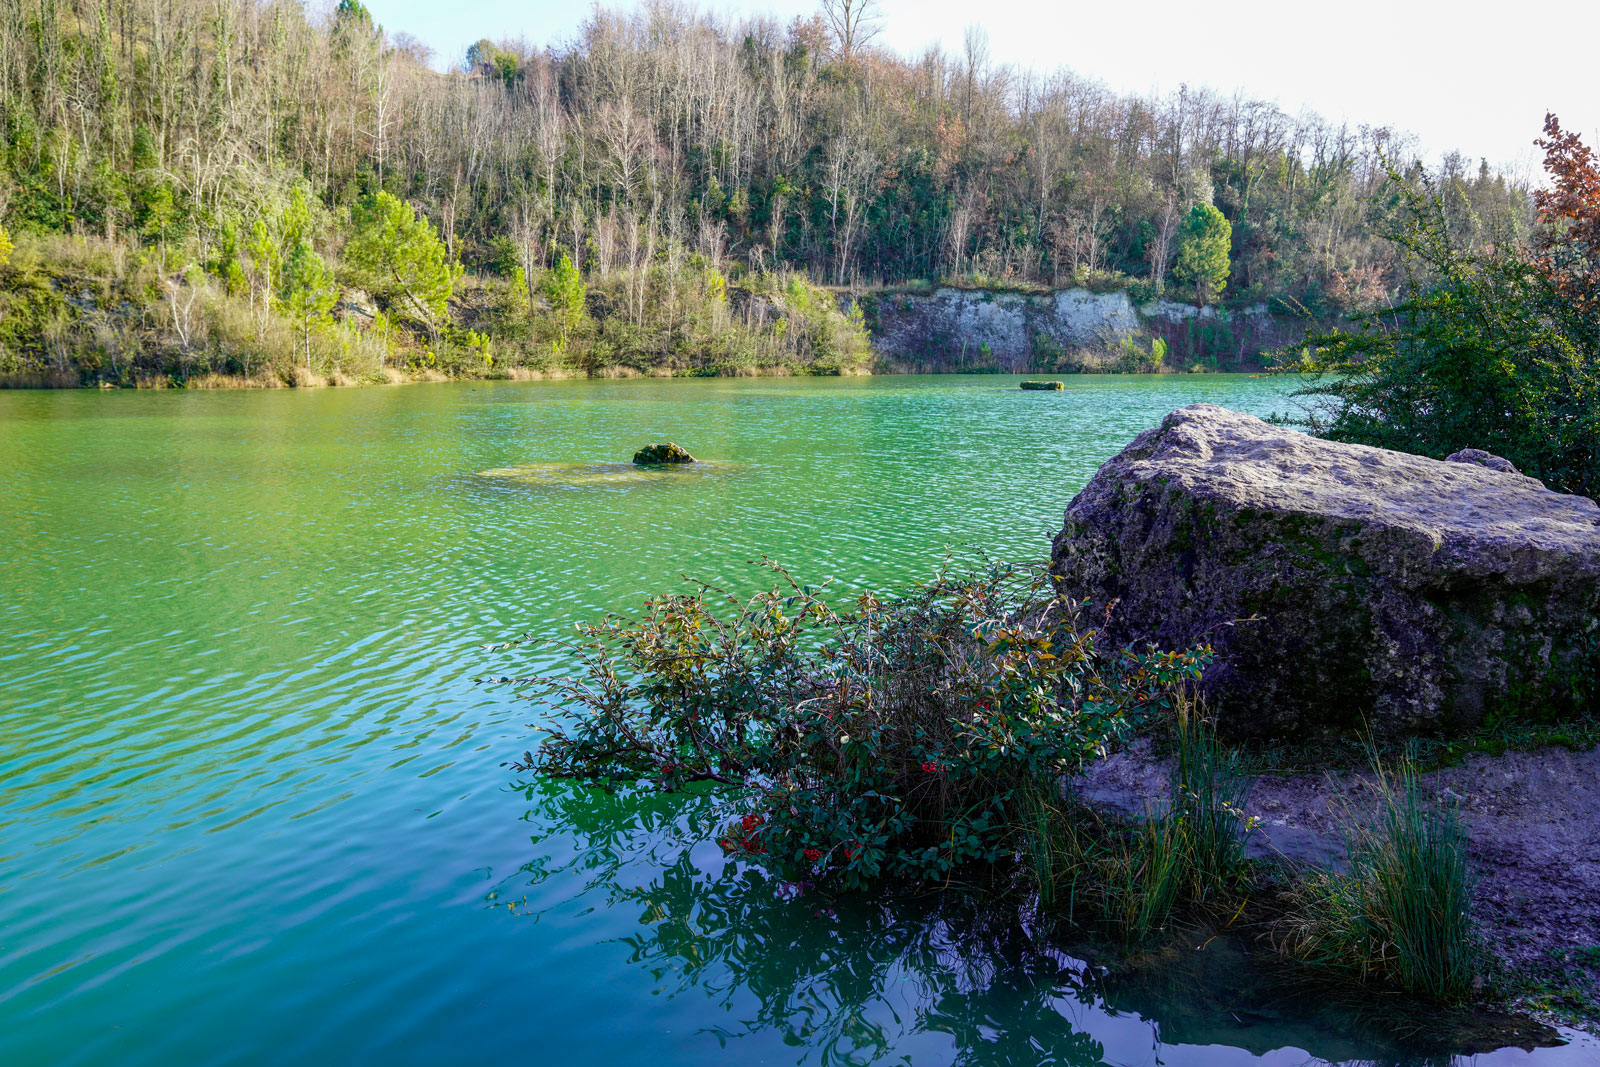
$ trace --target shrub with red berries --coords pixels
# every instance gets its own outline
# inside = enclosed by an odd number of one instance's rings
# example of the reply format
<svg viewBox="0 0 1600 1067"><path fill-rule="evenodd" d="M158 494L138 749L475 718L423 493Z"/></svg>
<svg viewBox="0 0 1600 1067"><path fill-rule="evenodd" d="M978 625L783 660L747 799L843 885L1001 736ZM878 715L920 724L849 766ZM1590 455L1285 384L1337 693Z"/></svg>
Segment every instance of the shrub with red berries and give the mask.
<svg viewBox="0 0 1600 1067"><path fill-rule="evenodd" d="M1055 589L1044 572L997 565L975 575L942 574L930 584L894 600L865 595L843 609L777 571L782 584L720 615L712 607L726 599L712 590L649 600L639 620L613 618L581 629L587 642L569 651L586 669L581 678L531 679L564 708L532 764L547 773L599 781L644 782L669 791L711 782L746 810L717 840L729 855L792 871L802 866L842 887L865 885L885 874L941 880L962 864L991 862L1013 850L1023 792L1052 785L1099 753L1143 715L1169 706L1176 686L1198 676L1210 653L1101 650L1092 628L1078 624L1080 606Z"/></svg>

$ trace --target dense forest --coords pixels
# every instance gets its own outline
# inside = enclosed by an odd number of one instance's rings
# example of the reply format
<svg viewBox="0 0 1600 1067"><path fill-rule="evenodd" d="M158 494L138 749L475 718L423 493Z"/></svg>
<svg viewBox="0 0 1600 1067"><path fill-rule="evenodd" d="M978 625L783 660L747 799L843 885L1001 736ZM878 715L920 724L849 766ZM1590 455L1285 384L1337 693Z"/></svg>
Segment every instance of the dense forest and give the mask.
<svg viewBox="0 0 1600 1067"><path fill-rule="evenodd" d="M1414 142L1387 129L1350 129L1253 100L1186 88L1158 99L1120 95L1065 70L1041 76L992 61L981 32L970 33L961 52L900 56L874 46L873 6L860 0L830 0L808 21L730 20L662 0L623 13L597 9L566 44L481 40L450 73L437 72L421 42L382 30L357 0L316 15L290 0L0 0L0 217L15 246L0 278L0 374L108 381L221 374L374 377L398 369L511 374L519 368L721 373L776 367L837 373L866 368L870 355L859 314L834 294L941 280L980 286L1087 286L1226 303L1273 301L1324 322L1386 301L1402 280L1384 225L1398 198L1389 171L1441 191L1456 238L1470 244L1524 239L1533 219L1527 191L1455 155L1425 177ZM1187 230L1208 227L1215 255L1186 256Z"/></svg>

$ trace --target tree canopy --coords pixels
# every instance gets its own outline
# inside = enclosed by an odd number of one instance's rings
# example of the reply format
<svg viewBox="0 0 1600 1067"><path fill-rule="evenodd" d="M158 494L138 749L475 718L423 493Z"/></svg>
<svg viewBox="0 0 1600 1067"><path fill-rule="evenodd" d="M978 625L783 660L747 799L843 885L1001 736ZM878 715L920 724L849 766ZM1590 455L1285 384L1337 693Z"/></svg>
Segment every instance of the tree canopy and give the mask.
<svg viewBox="0 0 1600 1067"><path fill-rule="evenodd" d="M1223 290L1230 272L1230 253L1232 242L1232 227L1219 210L1211 204L1197 203L1185 218L1180 231L1177 261L1174 267L1174 275L1194 285L1197 300L1202 306L1215 303Z"/></svg>
<svg viewBox="0 0 1600 1067"><path fill-rule="evenodd" d="M1578 139L1563 133L1553 115L1547 120L1546 163L1552 186L1539 194L1541 229L1531 248L1506 240L1474 251L1451 234L1442 190L1417 191L1398 173L1391 177L1400 209L1393 235L1406 276L1402 299L1381 315L1364 316L1358 329L1314 333L1290 362L1291 369L1318 371L1322 376L1299 394L1309 407L1301 421L1328 437L1441 457L1466 447L1487 449L1558 490L1600 497L1600 265L1593 220L1600 219L1600 166Z"/></svg>
<svg viewBox="0 0 1600 1067"><path fill-rule="evenodd" d="M1030 73L995 62L979 33L958 50L903 57L878 45L875 3L831 0L809 20L734 19L672 5L647 5L632 13L596 8L569 44L482 39L453 73L430 70L416 41L388 35L355 0L319 17L298 6L238 0L177 0L157 6L109 0L88 16L65 4L0 17L0 184L11 191L0 211L10 229L135 234L156 245L196 241L207 251L230 225L241 234L298 182L335 218L381 192L414 207L466 265L487 270L506 236L530 251L523 269L549 267L562 247L584 275L634 269L668 245L849 283L961 277L1050 285L1158 283L1166 267L1171 220L1208 201L1233 228L1227 291L1237 301L1286 296L1316 312L1374 305L1399 281L1382 235L1383 159L1413 159L1418 146L1384 127L1354 129L1241 96L1184 88L1163 96L1123 96L1069 70ZM1451 232L1471 241L1476 220L1528 232L1528 195L1489 168L1449 155L1444 168Z"/></svg>
<svg viewBox="0 0 1600 1067"><path fill-rule="evenodd" d="M348 263L364 272L374 294L394 301L402 310L436 334L446 318L447 306L460 268L448 261L446 250L430 222L409 205L383 190L360 200L352 211L352 234L343 252Z"/></svg>

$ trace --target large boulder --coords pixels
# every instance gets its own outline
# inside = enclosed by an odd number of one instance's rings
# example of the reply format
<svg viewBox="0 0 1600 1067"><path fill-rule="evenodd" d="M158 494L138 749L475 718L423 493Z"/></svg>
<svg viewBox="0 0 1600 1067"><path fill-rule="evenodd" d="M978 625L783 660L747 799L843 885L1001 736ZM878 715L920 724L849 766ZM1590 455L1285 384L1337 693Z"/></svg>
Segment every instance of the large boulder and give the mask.
<svg viewBox="0 0 1600 1067"><path fill-rule="evenodd" d="M1053 570L1064 591L1108 609L1107 636L1115 642L1180 647L1209 641L1218 654L1203 683L1223 730L1234 737L1321 736L1370 728L1383 737L1465 729L1498 715L1541 717L1600 704L1600 506L1587 498L1558 494L1477 450L1445 462L1375 448L1324 441L1209 404L1176 411L1105 464L1071 504L1053 550Z"/></svg>

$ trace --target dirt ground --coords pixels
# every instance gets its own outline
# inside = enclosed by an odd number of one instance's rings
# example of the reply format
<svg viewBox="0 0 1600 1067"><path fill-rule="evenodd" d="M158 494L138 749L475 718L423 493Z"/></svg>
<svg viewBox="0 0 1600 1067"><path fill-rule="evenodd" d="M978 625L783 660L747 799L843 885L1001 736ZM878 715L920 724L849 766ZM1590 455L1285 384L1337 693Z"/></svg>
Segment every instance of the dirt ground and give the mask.
<svg viewBox="0 0 1600 1067"><path fill-rule="evenodd" d="M1600 748L1578 753L1561 747L1493 756L1475 753L1456 766L1425 773L1419 781L1430 794L1460 811L1470 828L1469 858L1476 878L1475 916L1490 948L1518 976L1563 986L1600 990ZM1371 772L1336 771L1326 773L1260 777L1253 787L1245 810L1262 820L1249 845L1254 856L1281 855L1293 860L1337 868L1344 864L1344 841L1340 826L1372 802ZM1091 804L1134 816L1165 800L1168 763L1153 755L1146 741L1093 766L1076 784L1080 796Z"/></svg>

